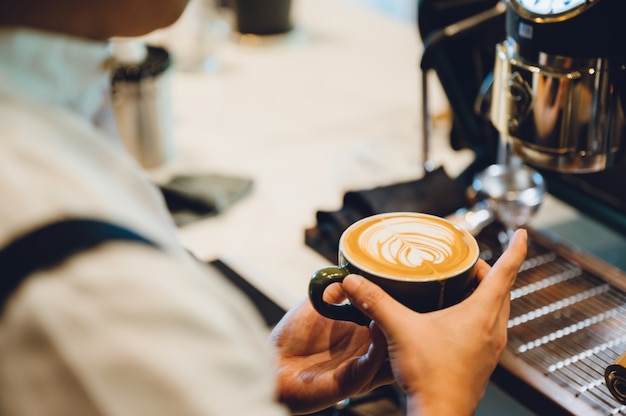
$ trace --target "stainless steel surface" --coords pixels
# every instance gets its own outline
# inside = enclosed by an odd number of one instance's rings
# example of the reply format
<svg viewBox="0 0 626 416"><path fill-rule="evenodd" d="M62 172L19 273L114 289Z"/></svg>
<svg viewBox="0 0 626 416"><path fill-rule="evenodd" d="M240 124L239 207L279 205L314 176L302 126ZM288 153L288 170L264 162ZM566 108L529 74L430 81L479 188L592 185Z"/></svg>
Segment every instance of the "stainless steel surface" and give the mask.
<svg viewBox="0 0 626 416"><path fill-rule="evenodd" d="M626 407L613 399L604 383L604 369L626 350L626 292L623 287L626 277L623 272L571 248L559 245L532 231L528 256L521 269L511 293L512 302L509 323L509 340L502 363L515 373L532 374L524 381L547 394L554 388L559 392L551 397L553 401L564 406L566 411L573 414L591 414L595 415L626 414ZM497 243L484 237L479 239L483 247L483 252L497 250ZM525 373L514 367L528 368Z"/></svg>
<svg viewBox="0 0 626 416"><path fill-rule="evenodd" d="M496 128L505 136L513 140L513 151L524 160L538 167L561 171L578 173L599 171L611 166L621 145L624 125L624 116L616 87L623 76L624 67L613 67L611 61L603 58L580 60L540 53L536 56L521 56L515 40L509 39L496 46L496 61L494 71L490 117Z"/></svg>
<svg viewBox="0 0 626 416"><path fill-rule="evenodd" d="M172 127L170 101L170 69L155 74L141 75L137 78L119 79L114 79L112 85L112 99L118 132L126 148L144 168L152 168L160 166L173 158L175 151Z"/></svg>
<svg viewBox="0 0 626 416"><path fill-rule="evenodd" d="M504 232L500 237L501 242L506 245L514 230L526 225L539 208L545 198L546 190L543 178L537 171L525 165L505 165L495 164L490 166L476 176L473 181L472 186L476 199L489 201L496 218L504 225Z"/></svg>
<svg viewBox="0 0 626 416"><path fill-rule="evenodd" d="M486 200L481 200L469 208L462 208L450 215L445 217L450 221L459 227L466 230L476 237L483 229L492 223L495 219L495 208L493 202Z"/></svg>
<svg viewBox="0 0 626 416"><path fill-rule="evenodd" d="M424 173L431 172L435 169L435 163L430 159L431 155L430 151L432 130L430 108L428 98L428 71L422 71L421 76L421 91L422 115L421 122L422 132L422 166L424 170Z"/></svg>

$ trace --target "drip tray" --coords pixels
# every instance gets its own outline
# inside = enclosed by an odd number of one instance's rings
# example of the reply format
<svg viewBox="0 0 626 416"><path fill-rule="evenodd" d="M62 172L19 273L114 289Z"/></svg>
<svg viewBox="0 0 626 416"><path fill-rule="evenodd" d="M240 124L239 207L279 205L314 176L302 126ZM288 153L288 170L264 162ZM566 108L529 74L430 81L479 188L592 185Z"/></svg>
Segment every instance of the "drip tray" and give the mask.
<svg viewBox="0 0 626 416"><path fill-rule="evenodd" d="M511 307L507 347L492 380L522 403L539 414L610 415L626 415L626 408L612 397L604 383L604 369L626 350L626 273L590 255L549 239L533 230L529 230L529 249L527 259L521 269L511 294ZM493 233L486 229L478 238L484 258L489 261L500 256L499 244Z"/></svg>

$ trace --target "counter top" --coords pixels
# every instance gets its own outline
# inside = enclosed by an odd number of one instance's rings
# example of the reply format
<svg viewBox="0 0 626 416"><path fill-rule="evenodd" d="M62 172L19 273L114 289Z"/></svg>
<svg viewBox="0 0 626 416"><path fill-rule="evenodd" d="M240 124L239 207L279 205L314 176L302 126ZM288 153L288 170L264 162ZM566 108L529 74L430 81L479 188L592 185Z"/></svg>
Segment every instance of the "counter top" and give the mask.
<svg viewBox="0 0 626 416"><path fill-rule="evenodd" d="M267 37L259 44L248 44L232 39L218 44L215 51L220 62L220 70L210 73L175 72L172 80L175 138L179 154L167 167L168 172L206 172L253 178L253 190L221 215L180 228L180 236L184 244L201 259L221 258L283 306L289 307L306 295L309 276L328 262L304 244L304 230L315 225L316 210L334 210L340 208L343 195L347 190L367 188L421 176L417 66L420 50L418 34L413 25L345 1L329 0L295 0L293 6L294 30L286 35Z"/></svg>
<svg viewBox="0 0 626 416"><path fill-rule="evenodd" d="M217 216L182 227L179 232L182 242L201 259L221 258L282 306L288 308L306 295L309 276L317 269L327 265L327 261L304 243L304 230L315 225L315 211L340 209L345 191L371 188L422 177L419 79L418 64L422 49L416 26L411 21L394 17L357 4L354 0L294 0L292 13L295 29L288 34L254 39L230 38L217 44L214 52L220 69L210 72L173 72L172 99L177 157L154 175L201 172L251 178L254 182L252 192ZM431 88L431 111L445 116L436 127L432 142L432 159L452 176L463 170L472 159L471 152L453 152L448 148L445 99L438 88ZM549 198L532 222L540 227L577 221L577 211Z"/></svg>

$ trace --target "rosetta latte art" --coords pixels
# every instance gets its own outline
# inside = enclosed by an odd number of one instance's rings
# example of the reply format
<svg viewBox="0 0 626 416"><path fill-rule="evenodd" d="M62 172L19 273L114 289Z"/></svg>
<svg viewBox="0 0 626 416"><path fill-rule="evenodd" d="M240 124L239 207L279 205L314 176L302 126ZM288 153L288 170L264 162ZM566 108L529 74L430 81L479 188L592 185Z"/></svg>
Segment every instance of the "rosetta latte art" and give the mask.
<svg viewBox="0 0 626 416"><path fill-rule="evenodd" d="M344 255L358 267L363 267L373 272L402 278L425 279L440 279L462 271L475 263L476 251L468 242L465 233L443 219L424 215L404 215L374 217L356 224L347 231L342 240Z"/></svg>
<svg viewBox="0 0 626 416"><path fill-rule="evenodd" d="M441 264L452 255L456 240L455 235L449 228L436 223L421 223L401 218L373 224L361 234L360 239L361 248L371 256L378 257L393 265L403 265L409 267L417 267L425 264Z"/></svg>

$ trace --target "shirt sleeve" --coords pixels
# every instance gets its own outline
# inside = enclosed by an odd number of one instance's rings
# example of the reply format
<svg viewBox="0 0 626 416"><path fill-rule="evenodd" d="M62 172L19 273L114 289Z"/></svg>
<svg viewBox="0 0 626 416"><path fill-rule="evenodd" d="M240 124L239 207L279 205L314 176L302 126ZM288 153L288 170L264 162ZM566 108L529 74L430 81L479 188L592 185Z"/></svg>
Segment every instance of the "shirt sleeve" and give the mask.
<svg viewBox="0 0 626 416"><path fill-rule="evenodd" d="M277 403L273 358L267 343L267 329L252 304L218 272L196 266L191 262L173 258L151 248L125 243L113 243L101 247L73 259L55 270L31 276L7 305L0 327L0 414L47 415L205 415L288 415L287 410Z"/></svg>

